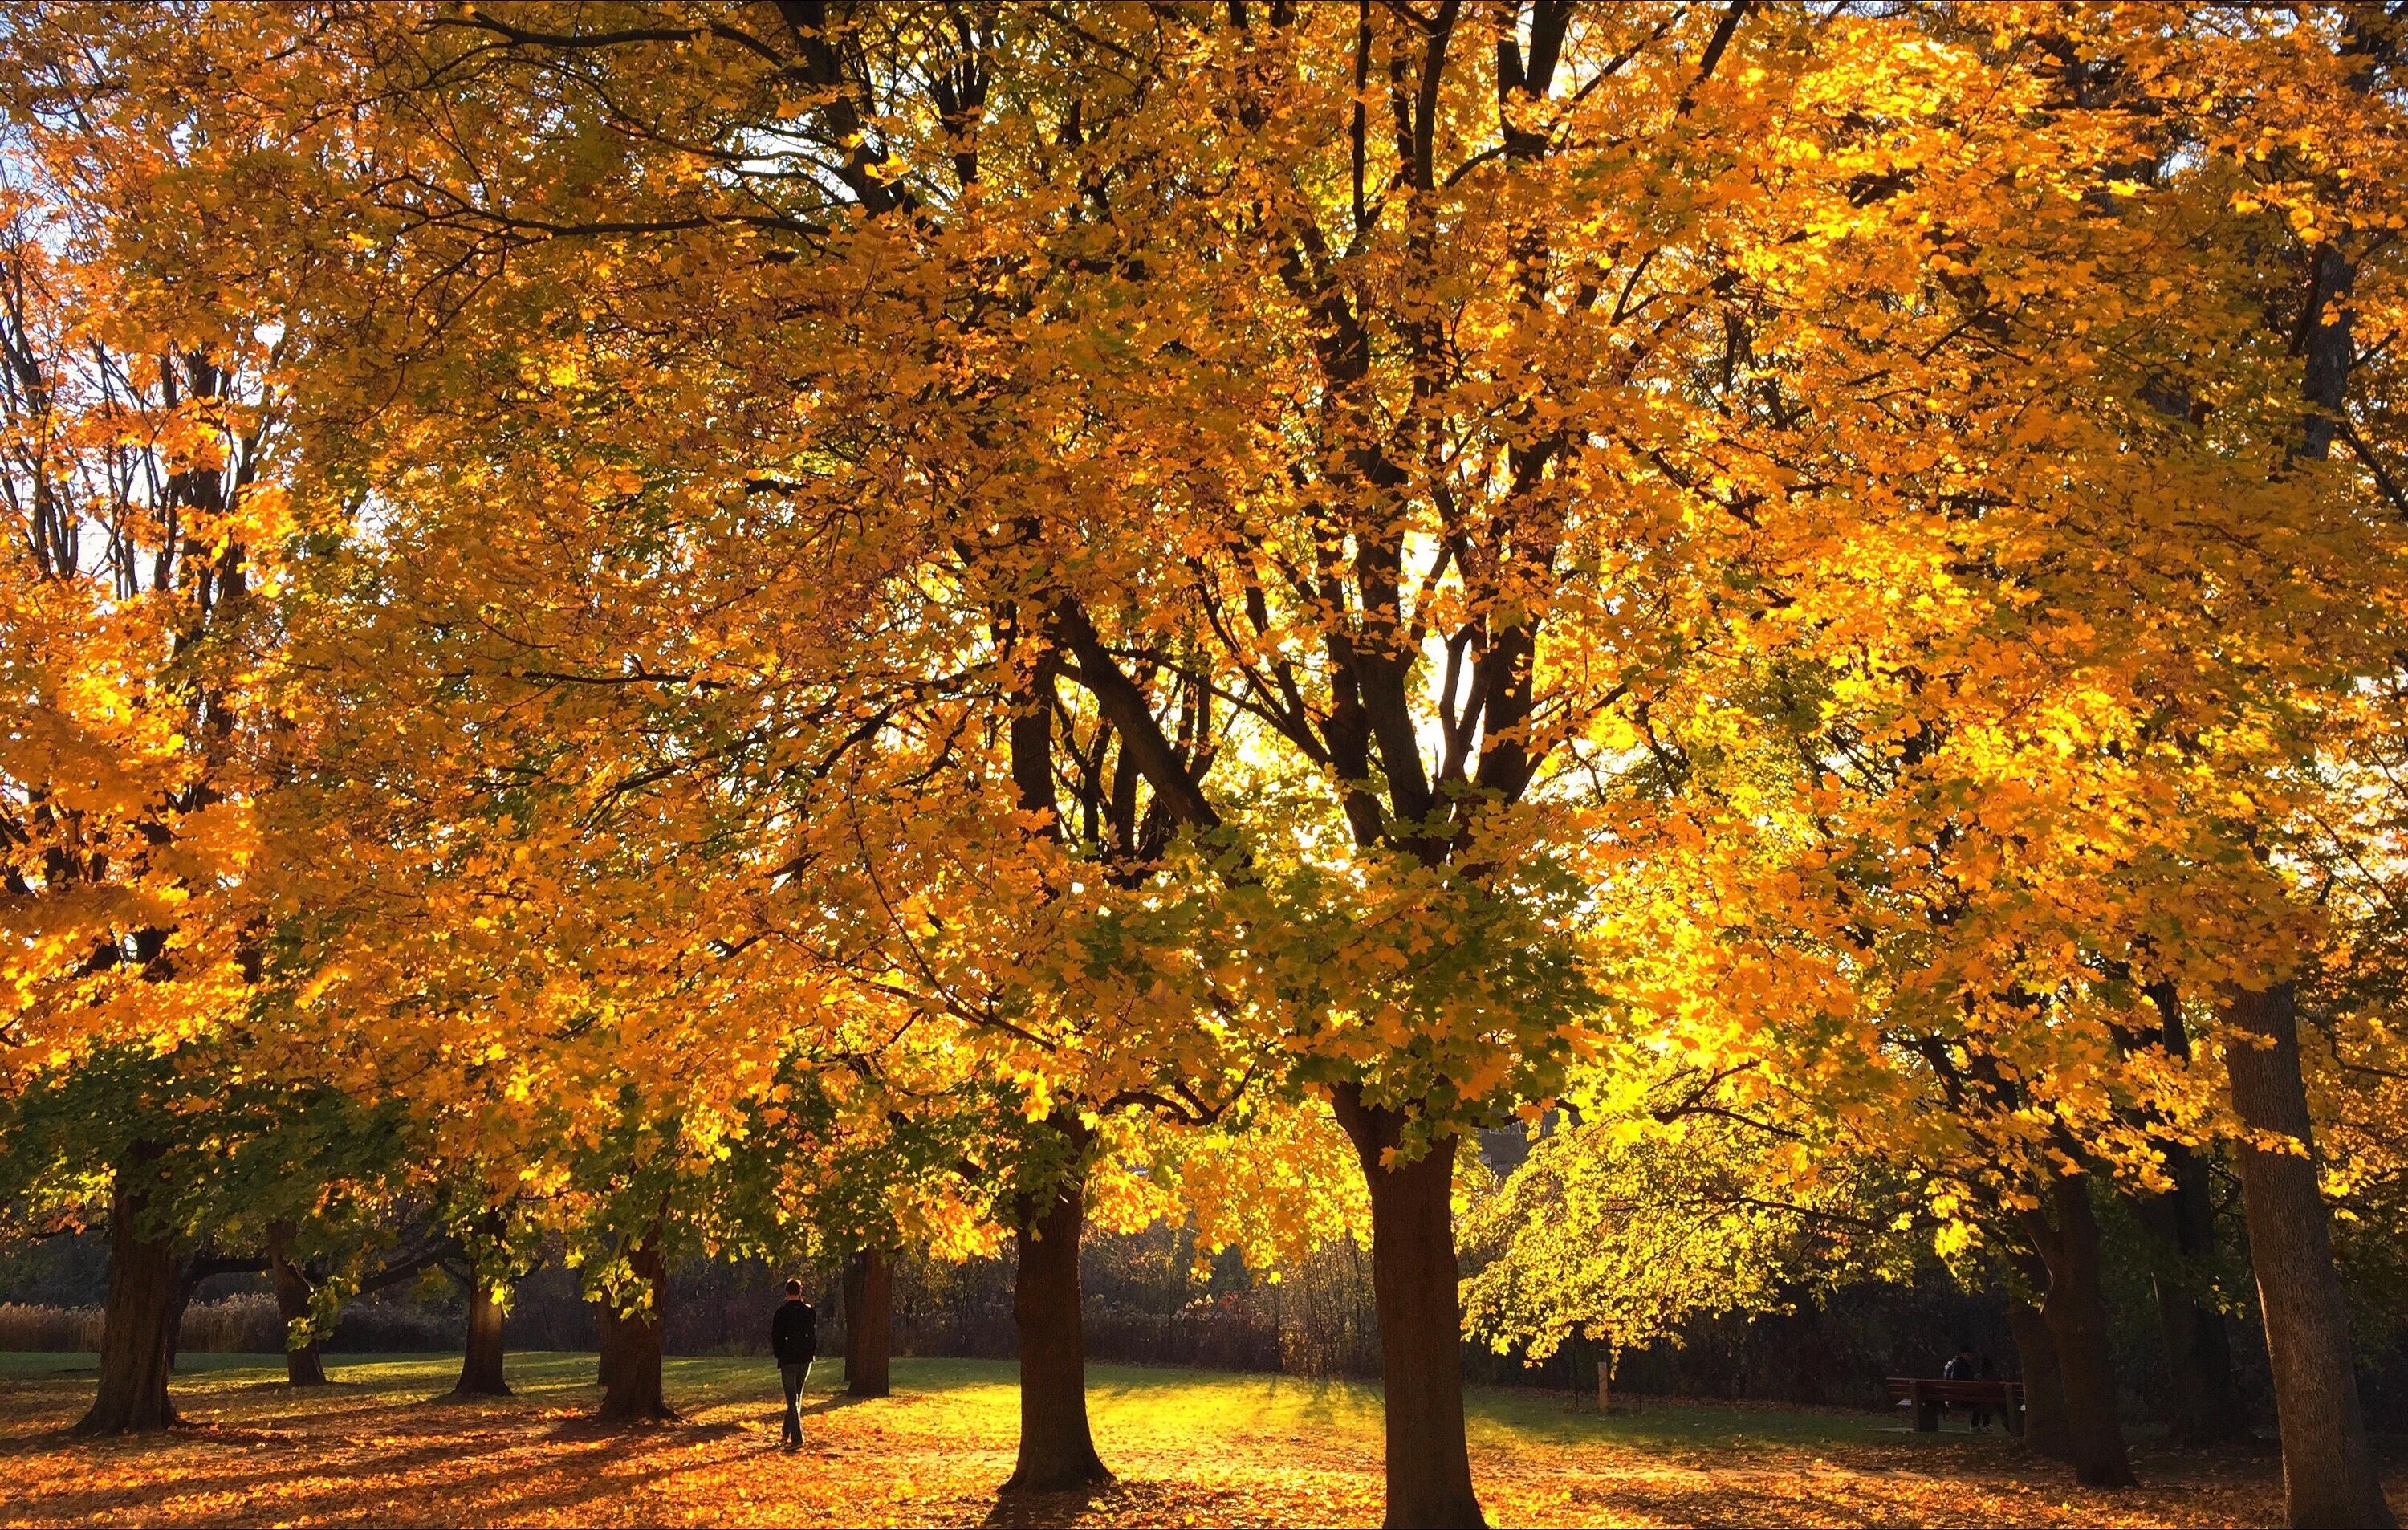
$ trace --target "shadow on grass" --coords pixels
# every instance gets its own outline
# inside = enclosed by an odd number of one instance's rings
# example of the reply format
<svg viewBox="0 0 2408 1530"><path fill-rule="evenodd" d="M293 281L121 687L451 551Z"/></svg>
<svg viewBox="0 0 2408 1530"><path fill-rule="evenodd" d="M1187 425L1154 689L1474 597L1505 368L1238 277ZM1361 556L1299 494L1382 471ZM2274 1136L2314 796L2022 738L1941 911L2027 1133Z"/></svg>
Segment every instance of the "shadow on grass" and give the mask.
<svg viewBox="0 0 2408 1530"><path fill-rule="evenodd" d="M1037 1492L1023 1490L999 1490L993 1506L981 1523L983 1526L1012 1530L1075 1524L1091 1513L1119 1515L1146 1507L1139 1485L1113 1480L1075 1491Z"/></svg>
<svg viewBox="0 0 2408 1530"><path fill-rule="evenodd" d="M386 1389L361 1382L330 1380L325 1381L296 1386L288 1380L276 1380L223 1386L217 1390L231 1394L285 1394L295 1398L337 1396L345 1394L380 1393Z"/></svg>
<svg viewBox="0 0 2408 1530"><path fill-rule="evenodd" d="M422 1396L414 1406L423 1408L438 1407L457 1408L512 1408L535 1405L535 1400L517 1388L508 1394L465 1394L455 1389Z"/></svg>
<svg viewBox="0 0 2408 1530"><path fill-rule="evenodd" d="M584 1413L559 1420L544 1434L548 1439L565 1442L607 1443L617 1441L648 1444L664 1439L673 1439L680 1443L716 1440L746 1433L745 1424L725 1421L705 1423L695 1420L688 1416L632 1421L608 1421Z"/></svg>

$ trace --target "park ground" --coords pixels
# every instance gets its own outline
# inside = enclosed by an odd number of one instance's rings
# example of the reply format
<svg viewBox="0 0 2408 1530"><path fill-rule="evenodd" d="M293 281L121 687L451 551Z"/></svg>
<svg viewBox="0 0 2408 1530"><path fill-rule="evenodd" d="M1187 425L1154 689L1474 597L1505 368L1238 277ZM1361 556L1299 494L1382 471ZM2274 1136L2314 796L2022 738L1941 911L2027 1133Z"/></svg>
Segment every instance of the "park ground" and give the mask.
<svg viewBox="0 0 2408 1530"><path fill-rule="evenodd" d="M864 1403L837 1394L841 1363L823 1360L814 1372L804 1452L781 1453L776 1376L760 1358L669 1360L666 1388L682 1422L625 1432L596 1427L591 1355L510 1356L511 1400L440 1401L459 1364L454 1356L330 1356L333 1387L294 1393L274 1356L192 1355L175 1388L187 1424L165 1438L80 1442L66 1437L91 1386L91 1355L0 1353L0 1524L1377 1524L1381 1513L1378 1390L1341 1382L1108 1366L1091 1367L1091 1408L1100 1451L1120 1480L1086 1495L998 1500L1016 1438L1017 1396L1009 1362L898 1360L893 1397ZM1898 1419L1845 1412L1648 1402L1639 1413L1576 1411L1563 1394L1476 1388L1470 1397L1473 1466L1493 1522L1502 1525L2262 1524L2280 1521L2278 1464L2271 1450L2213 1456L2140 1450L2141 1489L2107 1494L2076 1488L2063 1467L2033 1461L1999 1436L1914 1436ZM2408 1499L2408 1473L2393 1471L2393 1502Z"/></svg>

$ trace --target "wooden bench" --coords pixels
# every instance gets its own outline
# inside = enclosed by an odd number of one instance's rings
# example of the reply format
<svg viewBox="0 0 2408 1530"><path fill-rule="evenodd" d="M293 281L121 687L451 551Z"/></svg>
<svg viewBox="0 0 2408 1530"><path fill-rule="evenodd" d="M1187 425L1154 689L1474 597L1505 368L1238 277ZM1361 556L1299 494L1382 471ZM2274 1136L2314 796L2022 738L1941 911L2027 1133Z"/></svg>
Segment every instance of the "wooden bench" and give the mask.
<svg viewBox="0 0 2408 1530"><path fill-rule="evenodd" d="M2024 1391L2022 1383L1993 1380L1960 1380L1914 1378L1889 1378L1885 1383L1892 1406L1910 1406L1914 1411L1916 1432L1938 1432L1942 1407L1949 1404L1999 1410L2011 1432L2020 1436L2023 1426Z"/></svg>

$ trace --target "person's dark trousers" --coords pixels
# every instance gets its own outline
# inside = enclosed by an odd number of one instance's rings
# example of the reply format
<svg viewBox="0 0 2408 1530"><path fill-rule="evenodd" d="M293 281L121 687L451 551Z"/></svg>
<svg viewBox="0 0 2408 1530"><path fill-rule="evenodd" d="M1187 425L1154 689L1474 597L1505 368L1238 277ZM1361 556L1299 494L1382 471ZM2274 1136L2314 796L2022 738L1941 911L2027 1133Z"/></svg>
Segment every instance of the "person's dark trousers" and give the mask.
<svg viewBox="0 0 2408 1530"><path fill-rule="evenodd" d="M783 1424L783 1439L788 1446L800 1446L803 1438L799 1404L810 1368L808 1362L803 1364L788 1364L780 1366L786 1405Z"/></svg>

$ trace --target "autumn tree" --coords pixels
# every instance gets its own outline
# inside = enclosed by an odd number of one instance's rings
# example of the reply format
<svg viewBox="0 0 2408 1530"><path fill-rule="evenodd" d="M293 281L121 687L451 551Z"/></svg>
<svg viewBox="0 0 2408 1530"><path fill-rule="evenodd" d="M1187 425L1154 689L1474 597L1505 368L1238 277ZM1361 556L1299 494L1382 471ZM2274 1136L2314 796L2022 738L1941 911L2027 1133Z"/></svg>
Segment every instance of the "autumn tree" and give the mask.
<svg viewBox="0 0 2408 1530"><path fill-rule="evenodd" d="M703 143L798 120L797 161L846 136L853 93L887 89L887 71L941 68L947 92L979 90L1002 55L991 32L814 21L810 7L762 8L760 36L727 25L582 34L469 17L406 18L322 45L352 72L477 118L476 141L411 137L415 106L370 120L349 148L389 174L313 186L372 247L409 251L292 320L324 388L311 396L330 484L364 483L380 508L370 555L319 571L327 720L311 822L351 825L368 863L294 874L295 904L327 909L322 1007L367 992L377 1048L444 1057L443 1079L552 1050L523 1022L542 1010L643 1012L653 1042L607 1021L573 1051L614 1037L630 1077L690 1053L686 1016L758 1015L757 1059L777 1053L773 1004L810 965L908 989L1033 1102L1027 1200L1033 1326L1065 1360L1031 1395L1074 1438L1026 1480L1100 1469L1085 1438L1076 1358L1076 1187L1095 1140L1091 1115L1132 1106L1200 1120L1243 1070L1158 1039L1201 1008L1188 992L1129 990L1130 956L1099 992L1054 981L1053 965L1097 954L1082 923L1142 879L1170 822L1098 715L1072 716L1010 585L1042 551L959 484L914 476L966 444L973 460L1031 443L991 438L1009 397L895 392L896 348L933 379L961 342L949 305L1015 304L939 219L849 158L833 182L782 182L788 209L645 223L596 218L580 156L597 148L637 164L666 142L632 136L591 70L648 71L665 49L730 45L648 85L647 108L688 122ZM523 272L506 308L442 277L432 335L354 322L423 261ZM509 207L452 207L436 184L454 152L510 159L531 172ZM877 847L845 895L884 942L792 940L857 844ZM419 398L476 393L482 408L362 422L342 412L401 356ZM766 348L736 371L706 381L730 302L761 304ZM1166 673L1159 704L1191 721L1182 769L1210 758L1217 743L1198 685ZM531 153L523 84L566 110L557 155ZM596 287L591 239L640 242L625 288ZM665 235L708 262L676 295L651 281ZM949 148L932 161L947 199L968 196L979 161ZM798 345L820 367L799 385L757 386ZM403 711L446 723L414 740L384 737L379 720ZM822 216L865 220L843 249L814 248ZM548 303L566 326L531 352L527 312ZM888 798L871 826L823 809L843 798ZM875 882L885 856L922 879L890 898ZM495 622L489 596L502 587L547 592ZM766 588L752 544L766 537L789 551ZM879 272L896 248L917 248L900 290ZM813 293L867 280L868 310ZM556 579L567 545L599 579ZM179 38L159 39L171 68L198 61ZM698 437L681 422L724 410L721 431ZM951 972L928 968L928 911ZM640 880L673 860L684 869L674 888ZM583 906L573 922L538 925L565 899ZM1100 863L1082 900L1074 858ZM427 469L430 427L451 443ZM748 73L729 107L729 62Z"/></svg>
<svg viewBox="0 0 2408 1530"><path fill-rule="evenodd" d="M1729 697L1691 682L1813 627L1799 591L1824 590L1842 613L1834 649L1864 634L1863 577L1909 582L1926 565L1882 565L1874 542L1829 530L1949 489L1944 441L1988 433L2053 373L2030 357L1994 379L1972 368L2001 354L1965 311L1997 298L1950 291L1933 265L1995 258L2006 282L2101 241L2080 209L2121 137L2089 142L2079 120L2035 136L2027 118L2050 89L2040 70L2000 75L1978 52L1926 47L1913 21L1630 11L1573 26L1567 12L1297 12L1269 8L1201 40L1187 84L1212 106L1189 158L1118 223L1138 252L1088 299L1129 332L1165 336L1138 367L1095 368L1142 497L1080 505L1054 597L1058 638L1108 713L1125 654L1154 652L1098 623L1082 577L1150 593L1144 621L1198 640L1276 789L1240 795L1155 765L1156 790L1205 835L1281 822L1290 840L1244 863L1231 896L1250 897L1298 1080L1327 1088L1372 1183L1395 1523L1455 1523L1478 1513L1462 1451L1447 1165L1461 1131L1547 1096L1586 1031L1650 1006L1615 956L1660 932L1626 921L1591 954L1584 891L1695 848L1659 804L1683 782L1686 725ZM1211 279L1166 287L1142 273L1208 249ZM1993 110L1944 119L1934 104L1985 94ZM1746 988L1684 1005L1728 1015ZM1689 1034L1705 1056L1733 1046L1708 1027ZM1170 427L1198 418L1229 421L1208 435Z"/></svg>
<svg viewBox="0 0 2408 1530"><path fill-rule="evenodd" d="M2187 1037L2205 1017L2197 1001L2251 963L2294 964L2336 928L2304 910L2321 896L2270 871L2269 842L2300 843L2294 867L2312 866L2348 811L2332 794L2334 764L2366 750L2335 705L2392 666L2395 547L2340 481L2303 473L2297 411L2264 402L2293 396L2287 337L2307 348L2318 332L2308 317L2288 336L2266 325L2281 236L2246 226L2264 200L2266 137L2233 145L2219 113L2252 99L2279 114L2299 99L2272 75L2314 65L2330 86L2309 93L2322 109L2352 101L2332 73L2347 66L2346 30L2275 31L2235 50L2216 35L2120 34L2100 16L2070 29L2037 12L2028 31L2000 27L1999 42L2033 48L2040 76L2133 123L2127 170L2094 182L2099 215L2086 322L2054 328L2096 358L2066 365L2054 405L2113 425L2100 450L2065 450L2086 467L2075 492L2114 498L2078 536L1950 565L1949 602L1964 599L2002 572L2040 594L2028 608L2049 621L2022 641L2025 654L2057 651L2064 667L2035 688L1994 669L1984 690L2024 699L2023 721L1983 726L1965 689L1902 726L1862 729L1842 751L1813 756L1827 791L1808 822L1819 832L1864 782L1922 782L1921 827L1881 832L1882 860L1857 863L1869 888L1899 886L1899 851L1957 866L1926 904L1947 913L1946 947L1997 940L1986 973L2007 972L2048 1008L2086 1002L2155 1057L2122 1055L2094 1030L2086 1068L2104 1083L2127 1076L2158 1101L2187 1100L2146 1142L2109 1154L2155 1182L2165 1160L2197 1149L2212 1074L2189 1065ZM2371 1516L2372 1477L2355 1466L2346 1341L2315 1209L2300 1201L2251 1236L2273 1268L2258 1270L2271 1341L2317 1309L2315 1360L2297 1368L2287 1427L2301 1523ZM1950 672L1921 636L1886 677L1863 660L1882 649L1859 629L1822 661L1847 675L1851 693L1818 703L1823 721L1870 694L1910 699ZM2164 107L2200 75L2203 50L2229 71L2243 55L2274 74L2217 77L2229 94L2198 122ZM2001 531L2017 511L2006 475L1985 463L1980 520ZM2267 1052L2222 1031L2222 1061L2237 1085ZM2193 275L2177 308L2148 302L2175 261ZM1962 742L1969 729L2015 765L1994 776ZM1927 626L1954 620L1948 602L1924 602L1909 618ZM1860 924L1897 915L1857 893ZM2214 664L2178 635L2214 633ZM2015 436L2029 444L2045 426L2027 410ZM2117 325L2128 336L2119 352L2092 347ZM2310 1124L2302 1104L2286 1134L2305 1141ZM2116 470L2140 464L2147 473L2117 490ZM2234 1095L2242 1137L2260 1130ZM2051 562L2086 543L2099 549L2080 562ZM2280 1273L2298 1256L2323 1276ZM1990 930L1966 917L1986 904ZM2016 327L2045 311L2028 302Z"/></svg>
<svg viewBox="0 0 2408 1530"><path fill-rule="evenodd" d="M1533 1364L1577 1338L1597 1346L1601 1406L1621 1351L1681 1341L1690 1321L1720 1314L1787 1311L1850 1280L1899 1270L1909 1261L1914 1211L1894 1178L1832 1142L1810 1139L1816 1114L1799 1110L1786 1122L1731 1106L1715 1078L1675 1069L1652 1089L1631 1086L1647 1072L1636 1066L1613 1080L1609 1103L1591 1093L1577 1120L1554 1119L1524 1162L1473 1207L1460 1232L1478 1265L1464 1285L1467 1330L1502 1352L1517 1350Z"/></svg>
<svg viewBox="0 0 2408 1530"><path fill-rule="evenodd" d="M0 909L11 952L0 1032L0 1088L35 1090L17 1126L41 1114L39 1097L77 1098L93 1116L80 1140L114 1157L76 1170L108 1180L112 1297L90 1433L160 1428L171 1421L165 1379L201 1203L221 1181L207 1152L205 1070L248 1056L266 974L264 930L246 890L259 790L273 778L276 719L262 677L273 639L272 589L289 523L276 472L278 406L273 344L252 326L267 316L139 283L127 251L165 232L131 212L124 194L172 160L171 143L122 158L53 130L79 108L69 68L19 17L0 95L7 183L0 190L0 499L9 522L0 563L0 680L13 722L0 748ZM26 1165L64 1163L21 1141Z"/></svg>
<svg viewBox="0 0 2408 1530"><path fill-rule="evenodd" d="M2352 410L2383 418L2397 384L2381 349L2358 338L2384 330L2398 312L2400 208L2395 191L2402 134L2393 80L2403 49L2401 18L2377 6L2311 18L2246 50L2214 34L2182 60L2247 104L2238 112L2201 112L2199 138L2239 213L2272 211L2287 236L2272 241L2300 294L2282 320L2296 365L2298 409L2276 478L2301 499L2351 489L2408 517L2391 459L2351 424ZM2219 991L2231 1107L2244 1135L2236 1148L2283 1433L2286 1491L2293 1523L2393 1523L2360 1420L2342 1288L2330 1251L2329 1213L2316 1180L2318 1155L2300 1061L2297 1014L2304 929L2296 921L2263 914L2243 960L2229 965ZM2273 797L2214 822L2259 877L2258 898L2288 901L2300 895L2272 865L2274 840L2290 838L2318 816ZM2397 671L2397 646L2301 677L2329 698ZM2381 593L2357 608L2360 639L2387 642ZM2339 443L2353 452L2355 483L2316 469ZM2322 741L2304 729L2290 760L2303 763ZM2195 101L2193 82L2166 78L2168 93ZM2312 788L2315 771L2285 771Z"/></svg>
<svg viewBox="0 0 2408 1530"><path fill-rule="evenodd" d="M2386 359L2391 205L2344 162L2389 163L2389 21L2377 9L2199 22L2173 11L1526 5L1046 8L787 4L26 12L20 119L146 242L104 263L211 304L210 366L274 346L308 474L283 640L304 656L272 857L303 998L358 1081L402 1081L446 1154L547 1187L634 1310L657 1285L647 1230L749 1131L796 1065L892 1090L913 1028L997 1100L1032 1305L1025 1484L1096 1476L1078 1375L1075 1246L1089 1180L1163 1121L1219 1126L1259 1100L1327 1102L1368 1187L1387 1392L1391 1523L1477 1523L1460 1399L1452 1162L1466 1132L1544 1108L1575 1060L1642 1037L1709 1076L1817 1102L1836 1130L1936 1105L1892 1144L2028 1235L2083 1359L2095 1360L2082 1226L2098 1182L2180 1194L2179 1156L2225 1131L2242 1152L2278 1373L2297 1517L2372 1516L2319 1197L2284 982L2345 940L2300 868L2342 760L2366 758L2397 651ZM161 761L223 756L153 720Z"/></svg>

